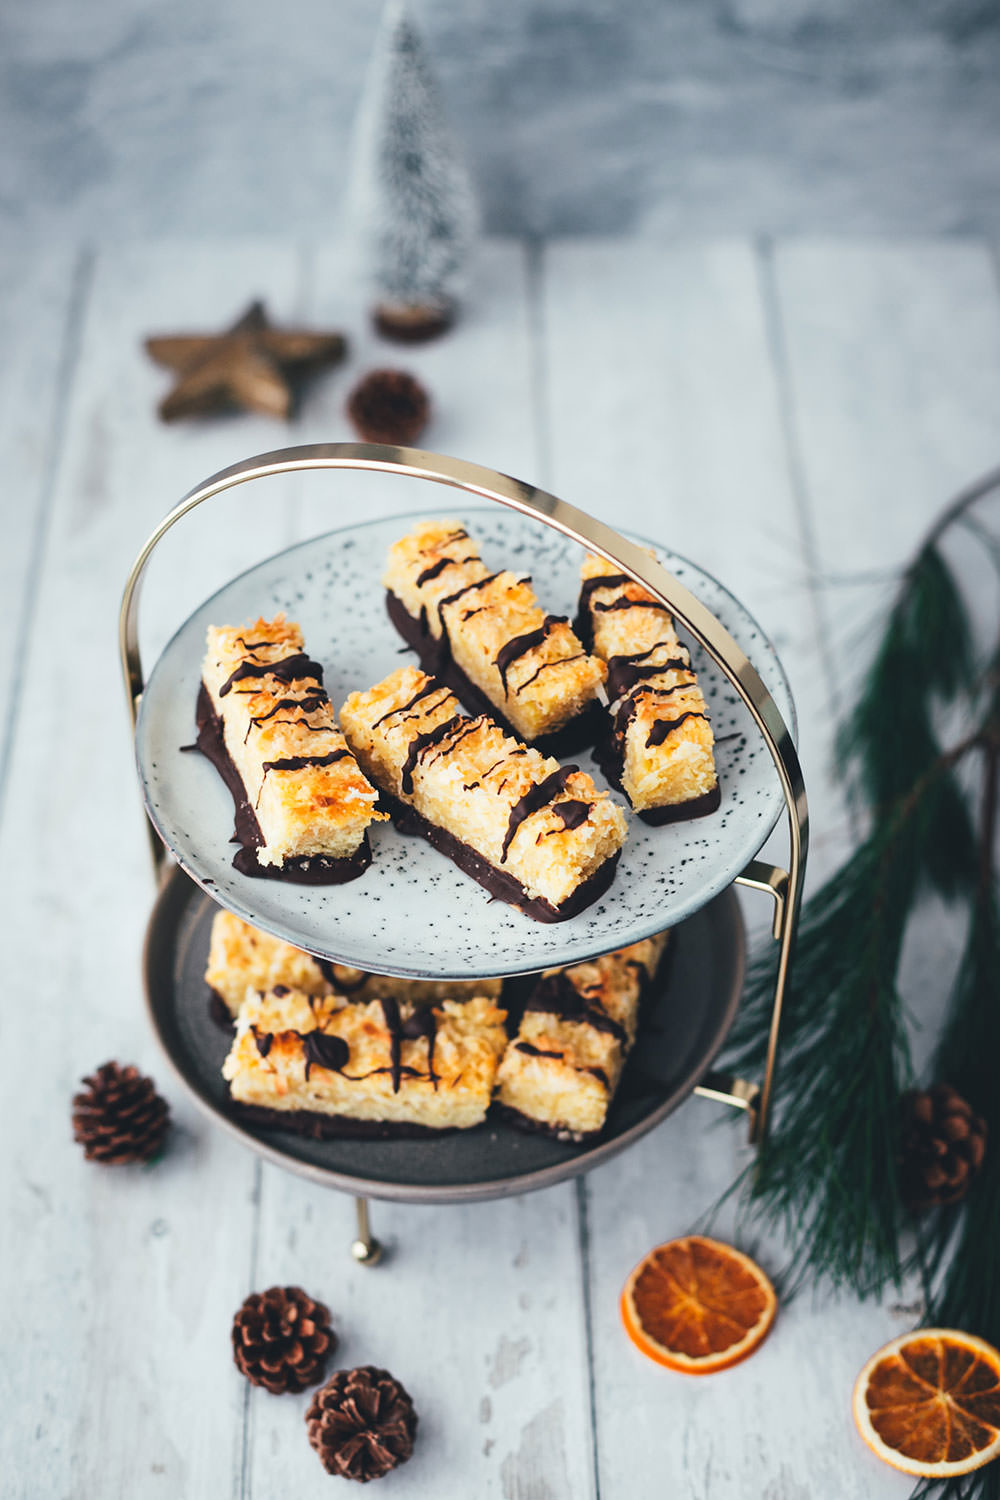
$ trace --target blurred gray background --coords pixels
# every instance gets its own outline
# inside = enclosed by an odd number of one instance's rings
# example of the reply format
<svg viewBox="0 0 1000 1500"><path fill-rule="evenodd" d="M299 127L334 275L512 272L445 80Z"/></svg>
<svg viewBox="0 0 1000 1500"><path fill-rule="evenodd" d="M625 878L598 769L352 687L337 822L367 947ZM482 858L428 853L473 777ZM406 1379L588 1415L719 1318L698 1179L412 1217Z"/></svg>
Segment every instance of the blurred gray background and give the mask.
<svg viewBox="0 0 1000 1500"><path fill-rule="evenodd" d="M995 0L499 0L413 0L411 12L421 26L478 185L487 228L500 232L554 234L642 229L698 234L730 231L995 234L1000 228L1000 4ZM319 234L336 227L342 211L351 125L381 8L376 0L41 0L8 0L2 17L0 211L6 230L79 235L246 232Z"/></svg>

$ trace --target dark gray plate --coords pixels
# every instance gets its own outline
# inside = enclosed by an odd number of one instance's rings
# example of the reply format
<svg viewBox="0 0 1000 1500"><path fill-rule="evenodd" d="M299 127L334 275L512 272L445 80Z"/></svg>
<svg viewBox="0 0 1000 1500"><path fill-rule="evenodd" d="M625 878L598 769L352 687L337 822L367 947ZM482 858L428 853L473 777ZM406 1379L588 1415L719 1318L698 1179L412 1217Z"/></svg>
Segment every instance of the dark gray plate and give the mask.
<svg viewBox="0 0 1000 1500"><path fill-rule="evenodd" d="M526 1192L582 1173L626 1147L677 1107L705 1074L732 1025L742 985L745 942L741 914L731 887L673 931L661 979L646 1000L643 1024L602 1137L595 1145L574 1147L497 1122L434 1139L313 1141L288 1132L247 1126L233 1118L220 1069L231 1039L210 1014L210 994L203 977L215 904L177 867L160 892L147 932L144 965L147 998L155 1032L179 1078L212 1119L271 1161L324 1184L357 1194L406 1201L469 1201Z"/></svg>

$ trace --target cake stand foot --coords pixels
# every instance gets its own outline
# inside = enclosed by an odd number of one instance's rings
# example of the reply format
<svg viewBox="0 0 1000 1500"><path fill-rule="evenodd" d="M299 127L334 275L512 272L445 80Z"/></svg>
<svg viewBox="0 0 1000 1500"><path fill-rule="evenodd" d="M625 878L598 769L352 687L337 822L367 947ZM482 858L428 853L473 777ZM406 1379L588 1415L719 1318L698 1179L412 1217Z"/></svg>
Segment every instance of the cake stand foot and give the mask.
<svg viewBox="0 0 1000 1500"><path fill-rule="evenodd" d="M360 1264L371 1267L377 1265L383 1257L383 1246L371 1233L367 1198L359 1197L355 1200L357 1219L357 1237L352 1244L351 1249L352 1256Z"/></svg>

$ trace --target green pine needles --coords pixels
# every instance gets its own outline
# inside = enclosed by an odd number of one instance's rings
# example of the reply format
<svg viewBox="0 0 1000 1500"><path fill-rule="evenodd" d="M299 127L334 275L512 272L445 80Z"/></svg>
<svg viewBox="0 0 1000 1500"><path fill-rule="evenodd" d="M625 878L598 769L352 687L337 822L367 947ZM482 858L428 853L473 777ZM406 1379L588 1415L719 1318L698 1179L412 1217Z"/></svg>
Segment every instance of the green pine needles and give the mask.
<svg viewBox="0 0 1000 1500"><path fill-rule="evenodd" d="M1000 581L1000 545L980 521L979 504L1000 489L1000 470L963 492L941 515L903 575L857 699L838 737L838 758L868 833L850 859L804 904L785 1012L771 1129L749 1189L751 1210L783 1228L794 1251L793 1282L822 1278L863 1296L876 1294L917 1264L923 1268L931 1321L977 1333L1000 1346L1000 1281L994 1271L1000 1224L1000 898L996 865L1000 698L1000 643L985 655L977 648L971 603L941 547L955 527L976 536ZM949 999L930 1080L950 1083L988 1123L986 1160L964 1204L914 1220L902 1200L899 1169L900 1095L914 1083L898 979L905 934L929 890L969 913L966 944ZM757 1077L763 1069L774 980L774 959L770 953L753 963L728 1063ZM1000 1498L1000 1464L982 1472L994 1489L936 1486L921 1492L954 1500L971 1494Z"/></svg>
<svg viewBox="0 0 1000 1500"><path fill-rule="evenodd" d="M966 1201L955 1210L940 1214L922 1229L919 1242L928 1295L928 1323L974 1332L1000 1348L1000 1278L997 1274L997 1247L1000 1242L1000 1090L997 1083L1000 1054L1000 897L996 872L998 797L1000 783L1000 649L989 672L992 736L985 745L978 855L978 871L965 947L955 978L948 1017L935 1059L937 1076L949 1079L987 1123L987 1149L981 1172ZM1000 1463L994 1463L962 1480L920 1487L915 1496L947 1500L1000 1500Z"/></svg>

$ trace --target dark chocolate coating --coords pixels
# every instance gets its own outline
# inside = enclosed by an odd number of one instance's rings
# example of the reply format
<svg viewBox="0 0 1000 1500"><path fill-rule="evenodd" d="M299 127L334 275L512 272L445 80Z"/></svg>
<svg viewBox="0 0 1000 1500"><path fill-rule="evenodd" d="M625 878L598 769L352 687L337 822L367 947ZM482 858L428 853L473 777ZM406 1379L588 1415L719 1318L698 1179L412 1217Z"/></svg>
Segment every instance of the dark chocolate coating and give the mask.
<svg viewBox="0 0 1000 1500"><path fill-rule="evenodd" d="M207 690L202 682L199 690L196 713L198 732L196 746L216 768L233 798L235 813L235 841L241 844L233 859L233 866L244 875L303 884L339 884L359 877L370 866L372 855L367 833L356 852L348 858L332 859L325 856L303 857L285 861L281 866L261 866L255 852L264 842L256 816L247 797L243 782L225 746L221 720L216 713Z"/></svg>
<svg viewBox="0 0 1000 1500"><path fill-rule="evenodd" d="M381 1139L430 1138L454 1133L455 1126L441 1129L404 1122L383 1122L359 1120L348 1117L327 1115L305 1111L283 1111L232 1102L230 1106L234 1117L249 1124L287 1131L314 1139L337 1138Z"/></svg>
<svg viewBox="0 0 1000 1500"><path fill-rule="evenodd" d="M607 860L558 907L541 898L528 898L521 883L507 871L500 870L450 833L425 819L414 809L390 794L383 792L382 799L399 833L420 835L480 884L493 896L515 906L526 915L543 922L566 921L598 900L611 885L619 861L620 851Z"/></svg>

